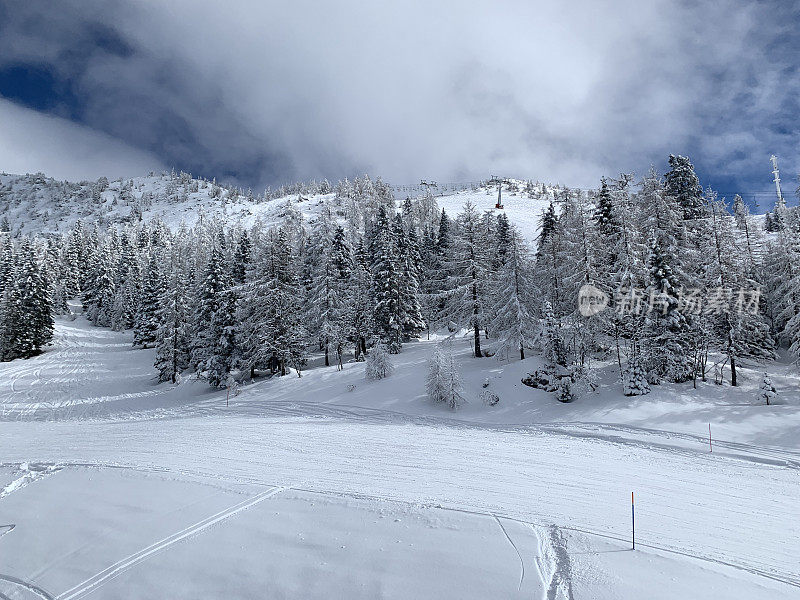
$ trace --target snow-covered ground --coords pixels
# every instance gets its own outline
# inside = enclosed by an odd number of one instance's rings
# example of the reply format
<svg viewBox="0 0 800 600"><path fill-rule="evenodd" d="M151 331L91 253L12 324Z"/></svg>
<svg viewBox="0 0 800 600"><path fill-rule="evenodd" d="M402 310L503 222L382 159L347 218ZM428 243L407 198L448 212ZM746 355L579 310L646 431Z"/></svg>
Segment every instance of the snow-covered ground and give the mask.
<svg viewBox="0 0 800 600"><path fill-rule="evenodd" d="M618 392L613 364L603 368L598 392L566 406L518 381L537 359L503 365L489 359L470 359L465 340L461 356L469 403L455 414L430 404L424 394L425 362L434 344L424 341L407 345L395 359L396 372L385 381L366 382L362 364L347 364L343 372L313 364L299 379L293 375L248 385L226 405L226 395L191 379L174 386L154 383L151 350L132 350L129 335L93 328L82 317L58 322L56 344L39 358L0 364L0 593L10 598L227 597L258 598L530 598L796 598L800 593L800 523L797 519L800 477L798 385L788 366L773 374L786 404L770 407L754 405L760 366L743 370L743 388L665 386L640 399L623 398ZM637 550L630 551L630 491L636 494ZM502 400L494 408L477 399L485 379ZM707 435L709 421L716 439L710 454Z"/></svg>

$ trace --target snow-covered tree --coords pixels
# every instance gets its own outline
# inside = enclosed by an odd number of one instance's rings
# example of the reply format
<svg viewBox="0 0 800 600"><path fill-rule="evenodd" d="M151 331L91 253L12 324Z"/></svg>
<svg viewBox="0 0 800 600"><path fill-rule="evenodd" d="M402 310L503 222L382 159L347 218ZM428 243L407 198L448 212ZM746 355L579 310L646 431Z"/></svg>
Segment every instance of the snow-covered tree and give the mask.
<svg viewBox="0 0 800 600"><path fill-rule="evenodd" d="M236 324L235 315L237 299L235 292L229 288L219 292L218 307L212 318L211 327L211 334L214 344L211 355L207 361L206 369L209 385L213 387L225 387L236 360Z"/></svg>
<svg viewBox="0 0 800 600"><path fill-rule="evenodd" d="M159 381L176 383L180 376L181 372L189 366L190 358L188 317L189 318L188 296L181 273L176 269L172 274L167 290L162 296L158 316L160 324L157 335L156 356L154 365L159 374Z"/></svg>
<svg viewBox="0 0 800 600"><path fill-rule="evenodd" d="M651 391L647 376L647 372L643 363L637 340L632 340L631 354L623 374L623 394L626 396L635 396L646 395Z"/></svg>
<svg viewBox="0 0 800 600"><path fill-rule="evenodd" d="M485 328L486 308L489 300L487 291L488 275L486 251L488 242L481 226L481 219L474 205L467 201L457 221L457 235L453 241L453 248L446 260L447 278L441 296L444 302L443 312L457 325L471 331L473 342L473 353L475 357L482 357L481 342L481 331Z"/></svg>
<svg viewBox="0 0 800 600"><path fill-rule="evenodd" d="M219 308L221 292L230 286L230 280L226 272L222 250L219 245L215 244L212 249L201 280L196 292L194 312L192 322L193 329L192 331L191 364L193 368L200 370L207 365L217 341L212 326L212 321Z"/></svg>
<svg viewBox="0 0 800 600"><path fill-rule="evenodd" d="M490 318L488 327L493 333L493 339L497 341L492 346L496 357L506 359L512 354L518 355L524 361L526 348L532 347L536 336L536 321L530 307L534 305L535 290L532 278L532 268L524 241L518 231L511 226L506 233L507 241L503 241L505 249L503 261L493 275L491 284L493 301L489 311Z"/></svg>
<svg viewBox="0 0 800 600"><path fill-rule="evenodd" d="M771 378L765 372L758 394L758 401L767 405L773 404L776 397L777 397L777 393L776 389L772 383Z"/></svg>
<svg viewBox="0 0 800 600"><path fill-rule="evenodd" d="M393 368L387 346L380 342L371 349L367 356L365 366L365 375L368 380L377 380L385 378L391 375Z"/></svg>
<svg viewBox="0 0 800 600"><path fill-rule="evenodd" d="M374 226L370 248L374 303L374 321L378 337L385 344L390 353L398 353L402 347L403 327L403 311L401 291L402 283L402 268L398 251L396 238L385 207L380 205Z"/></svg>
<svg viewBox="0 0 800 600"><path fill-rule="evenodd" d="M657 239L653 239L648 262L651 280L653 299L653 309L647 313L646 326L646 350L648 374L651 382L657 382L663 379L673 382L683 382L692 379L694 366L691 351L690 329L684 313L680 310L677 279L672 270L669 258L663 250Z"/></svg>
<svg viewBox="0 0 800 600"><path fill-rule="evenodd" d="M134 322L133 339L133 345L148 348L155 345L160 324L159 317L159 309L162 296L164 292L164 282L162 272L160 253L154 251L150 256L146 267L141 296Z"/></svg>
<svg viewBox="0 0 800 600"><path fill-rule="evenodd" d="M700 218L704 216L703 190L695 173L694 168L689 158L682 156L670 155L669 160L670 169L665 176L665 193L677 201L683 212L683 218L687 220Z"/></svg>
<svg viewBox="0 0 800 600"><path fill-rule="evenodd" d="M433 402L446 404L450 408L454 410L466 402L464 395L463 385L460 372L454 356L451 341L447 340L437 344L429 361L427 380L426 384L428 396Z"/></svg>

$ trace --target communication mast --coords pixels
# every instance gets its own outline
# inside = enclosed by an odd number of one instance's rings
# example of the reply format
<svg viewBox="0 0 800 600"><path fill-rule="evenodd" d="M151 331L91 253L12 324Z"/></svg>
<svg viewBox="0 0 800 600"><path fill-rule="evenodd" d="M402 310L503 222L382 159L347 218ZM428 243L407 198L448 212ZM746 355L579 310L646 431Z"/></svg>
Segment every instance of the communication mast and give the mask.
<svg viewBox="0 0 800 600"><path fill-rule="evenodd" d="M502 203L502 184L508 184L509 180L506 178L500 178L496 176L492 176L488 183L490 184L496 184L498 187L498 196L496 206L495 208L499 209L503 209L504 207Z"/></svg>
<svg viewBox="0 0 800 600"><path fill-rule="evenodd" d="M778 171L777 157L773 154L770 159L772 163L773 167L774 182L776 186L777 197L776 208L785 208L785 201L782 195L780 184L779 169Z"/></svg>

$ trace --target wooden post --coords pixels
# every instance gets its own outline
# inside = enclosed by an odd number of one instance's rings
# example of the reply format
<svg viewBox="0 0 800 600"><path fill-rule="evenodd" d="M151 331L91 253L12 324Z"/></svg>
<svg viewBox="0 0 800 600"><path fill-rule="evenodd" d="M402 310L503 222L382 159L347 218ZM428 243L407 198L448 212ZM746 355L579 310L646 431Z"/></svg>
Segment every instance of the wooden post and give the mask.
<svg viewBox="0 0 800 600"><path fill-rule="evenodd" d="M712 440L711 435L711 427L709 422L709 440L710 452L714 453L713 452Z"/></svg>
<svg viewBox="0 0 800 600"><path fill-rule="evenodd" d="M635 493L631 492L631 504L632 526L632 550L635 550L635 526L634 503L634 494Z"/></svg>

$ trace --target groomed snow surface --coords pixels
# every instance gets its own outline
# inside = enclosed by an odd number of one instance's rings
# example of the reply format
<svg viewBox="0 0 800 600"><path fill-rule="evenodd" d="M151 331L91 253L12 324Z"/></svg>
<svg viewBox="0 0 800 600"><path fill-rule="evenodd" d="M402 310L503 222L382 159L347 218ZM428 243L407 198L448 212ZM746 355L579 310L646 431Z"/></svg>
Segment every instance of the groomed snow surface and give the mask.
<svg viewBox="0 0 800 600"><path fill-rule="evenodd" d="M388 380L367 382L363 363L346 364L343 373L314 361L303 375L260 380L231 397L188 378L177 385L155 384L151 350L132 350L130 335L92 327L82 317L58 321L55 345L35 359L0 364L0 599L41 598L536 598L710 598L775 599L800 597L800 416L798 380L789 366L768 367L784 403L757 407L755 398L764 368L754 364L741 369L742 388L706 384L658 387L647 397L623 398L612 363L601 368L599 390L569 405L558 404L550 394L522 386L519 378L538 364L535 358L509 364L469 357L468 339L457 342L469 403L455 413L429 403L424 393L426 362L436 340L408 344L394 360L396 371ZM501 402L487 407L478 398L486 380ZM631 491L636 497L636 551L631 551ZM715 439L709 453L708 424Z"/></svg>

